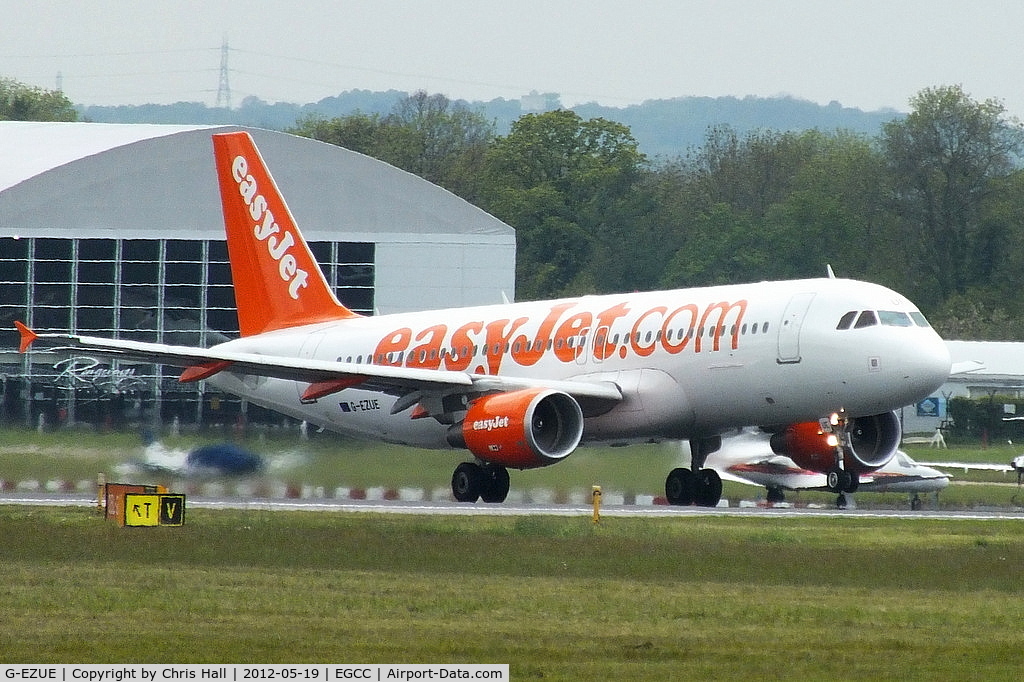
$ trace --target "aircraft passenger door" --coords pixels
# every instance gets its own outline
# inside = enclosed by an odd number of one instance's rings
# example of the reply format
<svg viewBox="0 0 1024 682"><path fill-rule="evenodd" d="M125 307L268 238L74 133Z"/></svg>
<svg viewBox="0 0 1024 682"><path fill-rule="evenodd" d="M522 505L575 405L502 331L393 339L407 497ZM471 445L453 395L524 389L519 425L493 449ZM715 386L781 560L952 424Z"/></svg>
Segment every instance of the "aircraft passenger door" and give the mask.
<svg viewBox="0 0 1024 682"><path fill-rule="evenodd" d="M794 294L786 306L779 328L777 340L777 363L782 364L792 364L801 362L800 345L800 332L804 318L811 302L815 295L814 291Z"/></svg>

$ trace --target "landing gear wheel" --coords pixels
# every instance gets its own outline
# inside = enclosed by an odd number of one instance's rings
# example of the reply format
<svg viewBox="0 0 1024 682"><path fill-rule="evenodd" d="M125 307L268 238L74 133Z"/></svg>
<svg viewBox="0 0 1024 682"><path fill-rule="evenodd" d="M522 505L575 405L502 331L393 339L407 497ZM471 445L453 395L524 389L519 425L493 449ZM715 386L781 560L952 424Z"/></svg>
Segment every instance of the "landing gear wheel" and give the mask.
<svg viewBox="0 0 1024 682"><path fill-rule="evenodd" d="M773 487L768 487L766 495L766 501L770 504L780 504L786 501L784 492L781 488Z"/></svg>
<svg viewBox="0 0 1024 682"><path fill-rule="evenodd" d="M504 502L508 494L510 486L510 479L508 471L504 466L485 466L480 468L482 485L480 493L480 499L486 503L499 503Z"/></svg>
<svg viewBox="0 0 1024 682"><path fill-rule="evenodd" d="M697 486L696 502L699 506L710 507L716 507L721 499L722 489L722 481L716 470L705 468L699 470L695 475Z"/></svg>
<svg viewBox="0 0 1024 682"><path fill-rule="evenodd" d="M669 504L683 506L693 504L697 490L697 479L689 469L683 468L676 468L671 471L666 478L665 487L666 498Z"/></svg>
<svg viewBox="0 0 1024 682"><path fill-rule="evenodd" d="M453 474L451 484L452 493L456 501L475 503L480 497L485 484L483 471L478 464L467 462L463 462L457 466Z"/></svg>
<svg viewBox="0 0 1024 682"><path fill-rule="evenodd" d="M848 491L852 483L852 475L847 471L837 468L830 470L827 474L827 487L830 492L838 493Z"/></svg>

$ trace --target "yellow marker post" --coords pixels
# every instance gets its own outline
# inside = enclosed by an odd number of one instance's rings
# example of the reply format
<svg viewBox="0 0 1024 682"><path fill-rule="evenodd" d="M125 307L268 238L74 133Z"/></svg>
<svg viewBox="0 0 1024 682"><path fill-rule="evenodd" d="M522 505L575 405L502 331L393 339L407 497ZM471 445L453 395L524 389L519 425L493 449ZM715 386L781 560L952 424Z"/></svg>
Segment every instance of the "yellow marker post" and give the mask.
<svg viewBox="0 0 1024 682"><path fill-rule="evenodd" d="M601 486L595 486L592 487L593 517L593 523L597 524L600 520L600 509L602 497L602 491Z"/></svg>

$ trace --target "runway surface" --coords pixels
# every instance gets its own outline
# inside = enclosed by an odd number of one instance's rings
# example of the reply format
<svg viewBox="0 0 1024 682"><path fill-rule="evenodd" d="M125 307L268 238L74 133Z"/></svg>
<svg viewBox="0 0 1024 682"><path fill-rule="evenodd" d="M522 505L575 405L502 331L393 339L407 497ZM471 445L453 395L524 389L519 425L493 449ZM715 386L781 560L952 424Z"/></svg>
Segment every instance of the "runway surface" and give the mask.
<svg viewBox="0 0 1024 682"><path fill-rule="evenodd" d="M354 500L302 499L288 500L188 497L187 508L348 513L367 513L479 516L591 516L594 508L590 505L566 504L526 504L516 503L494 504L471 504L441 501L423 502L380 500ZM605 505L600 508L600 517L670 517L727 516L777 518L808 516L846 518L912 518L942 520L1019 520L1024 522L1024 509L987 509L966 511L878 509L845 509L800 507L776 508L755 506L706 508L698 507L676 507L664 505L641 506L635 505ZM22 494L0 494L0 505L94 506L97 498L76 494L42 493Z"/></svg>

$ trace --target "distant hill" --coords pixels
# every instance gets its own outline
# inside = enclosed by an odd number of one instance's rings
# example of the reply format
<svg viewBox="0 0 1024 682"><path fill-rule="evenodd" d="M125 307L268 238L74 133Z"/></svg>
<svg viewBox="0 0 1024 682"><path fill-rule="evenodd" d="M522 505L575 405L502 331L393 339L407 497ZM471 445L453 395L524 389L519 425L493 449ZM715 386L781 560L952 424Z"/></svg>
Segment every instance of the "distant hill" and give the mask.
<svg viewBox="0 0 1024 682"><path fill-rule="evenodd" d="M600 117L629 126L644 153L653 158L672 158L702 145L708 127L727 124L742 134L752 129L794 130L819 129L825 131L841 129L868 135L877 135L883 123L905 115L892 109L870 112L841 106L837 101L825 106L790 97L761 98L757 97L681 97L672 99L652 100L622 108L608 107L593 102L571 108L583 118ZM411 93L392 90L381 92L353 90L309 104L267 103L256 97L247 97L237 109L212 108L200 103L181 102L169 105L105 106L78 107L80 120L119 123L228 124L282 130L290 128L302 117L312 115L334 118L359 112L385 114ZM496 99L486 102L460 102L495 122L498 134L506 134L515 120L524 114L523 101L537 102L538 97L521 100ZM548 94L546 104L557 106L557 98Z"/></svg>

